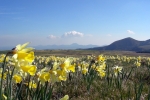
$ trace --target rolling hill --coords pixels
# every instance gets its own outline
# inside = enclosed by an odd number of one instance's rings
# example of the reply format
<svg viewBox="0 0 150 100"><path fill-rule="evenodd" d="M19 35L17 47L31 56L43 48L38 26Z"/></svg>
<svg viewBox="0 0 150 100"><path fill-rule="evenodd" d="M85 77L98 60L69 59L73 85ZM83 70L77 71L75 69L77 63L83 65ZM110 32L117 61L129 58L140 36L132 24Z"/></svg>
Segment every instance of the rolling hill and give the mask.
<svg viewBox="0 0 150 100"><path fill-rule="evenodd" d="M145 41L139 41L129 37L127 38L126 38L119 40L116 41L107 46L101 47L88 48L90 49L88 50L114 50L129 51L144 52L150 52L150 39Z"/></svg>

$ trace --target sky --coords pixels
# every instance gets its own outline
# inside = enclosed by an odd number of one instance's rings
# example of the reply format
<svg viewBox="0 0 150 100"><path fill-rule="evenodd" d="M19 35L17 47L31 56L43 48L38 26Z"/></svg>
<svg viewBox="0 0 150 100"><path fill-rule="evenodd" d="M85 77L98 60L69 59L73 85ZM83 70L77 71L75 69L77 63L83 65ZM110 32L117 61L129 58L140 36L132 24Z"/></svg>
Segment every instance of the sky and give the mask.
<svg viewBox="0 0 150 100"><path fill-rule="evenodd" d="M31 46L42 45L52 45L56 44L57 45L77 43L79 44L86 45L90 44L102 46L103 45L108 45L117 40L119 40L127 37L131 37L137 40L143 41L144 40L150 39L150 0L0 0L0 47L5 46L15 46L18 44L22 44L29 41Z"/></svg>

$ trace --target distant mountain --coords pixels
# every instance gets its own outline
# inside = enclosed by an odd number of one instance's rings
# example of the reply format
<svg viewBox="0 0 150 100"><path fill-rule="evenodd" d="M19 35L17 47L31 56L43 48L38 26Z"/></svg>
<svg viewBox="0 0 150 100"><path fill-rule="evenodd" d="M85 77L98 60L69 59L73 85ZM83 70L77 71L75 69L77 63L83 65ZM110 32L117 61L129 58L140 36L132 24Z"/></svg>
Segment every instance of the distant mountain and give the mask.
<svg viewBox="0 0 150 100"><path fill-rule="evenodd" d="M139 41L129 37L127 38L125 38L114 42L107 46L100 47L88 48L91 50L115 50L130 51L143 52L144 51L148 52L149 51L150 53L150 39L145 41Z"/></svg>
<svg viewBox="0 0 150 100"><path fill-rule="evenodd" d="M74 44L66 45L45 45L33 46L34 48L38 50L47 49L85 49L89 48L98 47L98 45L80 45L76 43L72 43Z"/></svg>
<svg viewBox="0 0 150 100"><path fill-rule="evenodd" d="M96 47L100 47L97 45L90 45L92 44L88 45L80 45L76 43L72 43L74 44L66 45L45 45L31 46L31 47L35 48L37 50L41 50L54 49L52 50L57 49L84 49ZM9 47L4 47L0 46L0 50L11 50L13 48L15 47L7 46Z"/></svg>

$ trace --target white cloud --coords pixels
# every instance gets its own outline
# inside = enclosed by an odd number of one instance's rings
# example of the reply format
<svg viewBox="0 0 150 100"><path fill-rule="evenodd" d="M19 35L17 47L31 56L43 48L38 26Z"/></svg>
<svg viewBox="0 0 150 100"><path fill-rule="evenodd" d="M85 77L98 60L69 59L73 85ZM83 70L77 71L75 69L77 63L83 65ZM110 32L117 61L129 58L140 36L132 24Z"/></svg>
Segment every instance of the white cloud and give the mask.
<svg viewBox="0 0 150 100"><path fill-rule="evenodd" d="M126 31L130 34L135 34L133 31L129 30Z"/></svg>
<svg viewBox="0 0 150 100"><path fill-rule="evenodd" d="M56 39L57 37L58 36L50 35L47 37L51 39Z"/></svg>
<svg viewBox="0 0 150 100"><path fill-rule="evenodd" d="M64 33L62 37L83 37L85 35L83 33L75 31L69 31L71 32L66 32L65 35Z"/></svg>

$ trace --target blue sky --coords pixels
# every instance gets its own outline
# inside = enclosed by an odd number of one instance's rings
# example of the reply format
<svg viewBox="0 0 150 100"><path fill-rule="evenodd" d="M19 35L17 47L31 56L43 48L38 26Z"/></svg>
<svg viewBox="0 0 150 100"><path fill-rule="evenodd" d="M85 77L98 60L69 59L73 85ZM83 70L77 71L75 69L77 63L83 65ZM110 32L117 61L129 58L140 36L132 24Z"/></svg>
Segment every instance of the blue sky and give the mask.
<svg viewBox="0 0 150 100"><path fill-rule="evenodd" d="M117 40L128 37L131 37L138 40L143 40L150 39L150 0L0 0L0 46L10 46L15 45L26 42L30 41L32 46L36 45L69 44L76 43L80 44L84 44L107 45Z"/></svg>

